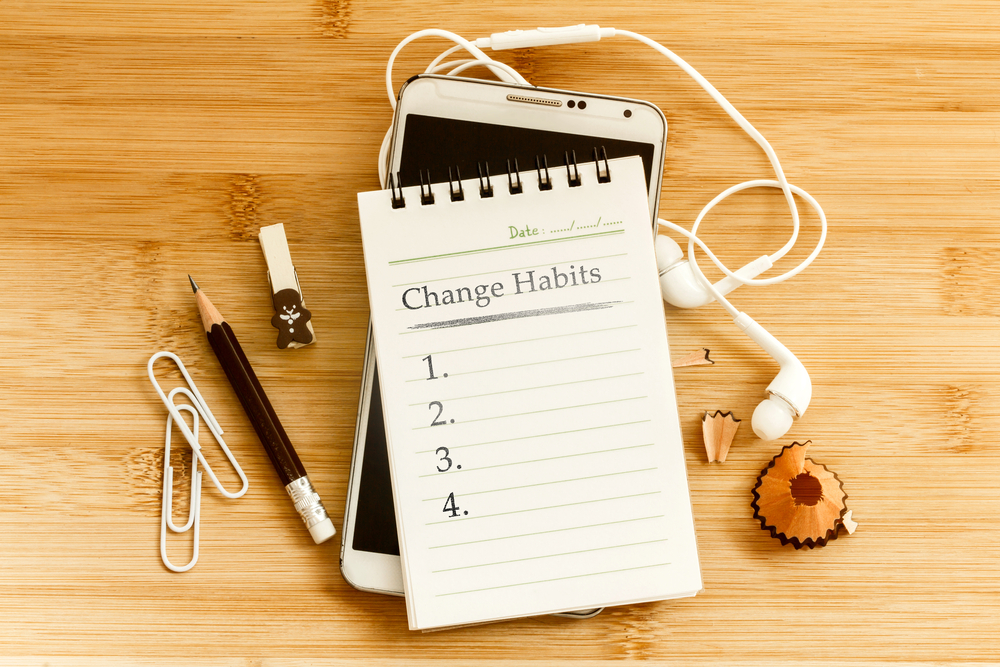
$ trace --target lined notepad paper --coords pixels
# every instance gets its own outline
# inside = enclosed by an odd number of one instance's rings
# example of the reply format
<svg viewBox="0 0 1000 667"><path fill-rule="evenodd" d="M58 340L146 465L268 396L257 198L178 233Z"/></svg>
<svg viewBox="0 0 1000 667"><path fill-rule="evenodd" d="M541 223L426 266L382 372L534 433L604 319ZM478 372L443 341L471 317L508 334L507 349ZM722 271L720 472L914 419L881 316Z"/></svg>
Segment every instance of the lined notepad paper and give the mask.
<svg viewBox="0 0 1000 667"><path fill-rule="evenodd" d="M408 616L411 629L424 629L695 595L701 583L641 158L611 161L611 183L599 183L593 164L580 166L581 186L570 187L564 170L552 171L552 190L539 191L536 172L522 172L523 194L509 194L506 180L494 179L494 196L481 198L478 179L463 182L464 201L451 201L448 184L434 186L435 204L422 206L419 188L404 188L405 207L393 209L389 191L358 194L364 250L384 408Z"/></svg>

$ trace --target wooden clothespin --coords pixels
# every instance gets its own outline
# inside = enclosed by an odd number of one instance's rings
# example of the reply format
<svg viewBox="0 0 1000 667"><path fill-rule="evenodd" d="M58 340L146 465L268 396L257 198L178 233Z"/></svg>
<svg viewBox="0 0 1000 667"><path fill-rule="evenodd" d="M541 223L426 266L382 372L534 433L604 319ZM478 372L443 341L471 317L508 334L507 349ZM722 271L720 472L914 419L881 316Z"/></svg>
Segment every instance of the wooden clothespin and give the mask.
<svg viewBox="0 0 1000 667"><path fill-rule="evenodd" d="M305 307L297 275L291 259L283 224L279 223L260 228L259 239L268 267L268 276L275 313L271 320L271 324L278 329L277 348L282 349L303 347L316 341L311 319L311 313Z"/></svg>

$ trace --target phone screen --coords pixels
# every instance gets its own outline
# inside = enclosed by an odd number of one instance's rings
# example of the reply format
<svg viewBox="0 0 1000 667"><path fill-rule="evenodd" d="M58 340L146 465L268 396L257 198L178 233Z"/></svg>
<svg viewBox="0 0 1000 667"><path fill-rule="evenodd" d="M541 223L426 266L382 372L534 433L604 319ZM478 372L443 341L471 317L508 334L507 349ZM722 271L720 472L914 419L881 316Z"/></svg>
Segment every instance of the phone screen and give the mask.
<svg viewBox="0 0 1000 667"><path fill-rule="evenodd" d="M604 149L608 159L638 155L642 157L648 191L652 172L655 146L651 144L590 136L410 114L406 119L399 166L400 181L403 186L420 185L419 172L430 170L431 182L447 182L449 168L458 168L463 178L478 177L477 164L488 163L489 175L506 177L508 159L513 171L515 159L521 171L535 168L535 158L545 156L550 169L563 168L565 153L575 150L578 163L593 161L593 148ZM398 556L399 551L377 366L372 388L353 537L353 549Z"/></svg>
<svg viewBox="0 0 1000 667"><path fill-rule="evenodd" d="M449 170L455 168L467 179L478 176L478 166L485 163L488 167L490 176L507 175L508 161L512 170L531 170L546 159L549 168L565 167L567 155L575 155L578 162L592 162L594 149L604 149L608 159L640 155L643 159L647 188L650 182L654 145L641 143L527 128L409 114L406 119L400 162L399 175L402 186L419 186L419 170L429 171L432 183L449 181ZM460 176L453 172L457 181Z"/></svg>

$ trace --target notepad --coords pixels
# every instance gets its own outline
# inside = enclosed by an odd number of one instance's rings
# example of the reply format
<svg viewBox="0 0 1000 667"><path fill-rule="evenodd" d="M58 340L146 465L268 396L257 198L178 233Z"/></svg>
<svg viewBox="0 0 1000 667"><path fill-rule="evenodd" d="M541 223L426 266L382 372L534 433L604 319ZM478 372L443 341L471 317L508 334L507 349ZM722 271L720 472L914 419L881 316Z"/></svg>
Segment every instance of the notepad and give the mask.
<svg viewBox="0 0 1000 667"><path fill-rule="evenodd" d="M382 392L409 628L426 629L695 595L702 587L641 158L625 158L608 163L610 182L598 182L606 163L580 165L578 186L567 169L494 176L490 193L479 179L366 193L358 196L367 278Z"/></svg>

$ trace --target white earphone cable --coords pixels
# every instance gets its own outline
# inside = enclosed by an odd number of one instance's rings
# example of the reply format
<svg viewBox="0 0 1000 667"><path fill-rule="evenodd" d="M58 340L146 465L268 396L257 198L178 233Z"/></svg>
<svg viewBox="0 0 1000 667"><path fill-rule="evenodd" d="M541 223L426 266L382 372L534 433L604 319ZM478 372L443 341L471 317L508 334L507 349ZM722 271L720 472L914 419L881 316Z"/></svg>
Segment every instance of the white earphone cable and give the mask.
<svg viewBox="0 0 1000 667"><path fill-rule="evenodd" d="M426 29L414 33L405 38L395 47L387 63L386 78L386 85L391 107L395 110L396 106L396 101L392 79L392 71L394 62L401 49L413 41L425 37L441 37L455 42L458 47L452 47L433 61L430 67L435 67L441 60L462 47L502 80L517 83L523 85L530 85L520 74L505 64L495 61L488 56L478 47L468 40L452 32L438 29Z"/></svg>
<svg viewBox="0 0 1000 667"><path fill-rule="evenodd" d="M781 188L781 184L774 180L755 180L745 182L732 187L715 198L701 213L690 231L669 221L659 219L658 223L685 236L689 240L688 258L694 274L701 279L710 293L735 319L741 314L710 282L699 267L693 249L694 244L698 246L725 275L744 283L751 282L735 274L725 266L696 234L697 228L704 216L717 203L734 192L755 187L768 187ZM818 213L821 223L821 237L810 255L796 267L783 274L767 279L759 279L753 282L757 284L773 284L790 278L802 271L812 262L819 253L825 241L827 230L827 223L825 213L820 205L809 193L795 185L787 184L791 191L804 199Z"/></svg>
<svg viewBox="0 0 1000 667"><path fill-rule="evenodd" d="M788 183L775 151L759 131L709 82L698 72L681 58L665 47L649 38L631 31L615 30L614 34L630 38L650 46L668 58L695 80L766 153L778 180L751 180L731 187L721 193L702 209L689 232L671 223L666 226L685 235L688 239L688 258L694 273L724 307L732 313L738 313L712 285L695 260L695 244L702 248L720 271L743 284L760 286L774 284L791 278L809 266L821 250L826 239L827 225L825 214L816 200L805 191ZM819 214L821 225L820 238L810 255L798 265L785 273L769 278L751 279L737 276L722 263L696 236L697 228L710 210L722 200L735 193L752 187L775 187L782 190L788 203L793 223L792 235L782 248L770 256L773 263L787 254L795 244L798 238L800 224L798 211L792 192L804 198Z"/></svg>
<svg viewBox="0 0 1000 667"><path fill-rule="evenodd" d="M615 29L615 34L630 38L647 45L656 50L673 62L699 84L748 135L760 146L767 156L783 191L793 219L793 236L778 252L771 255L774 260L780 259L789 251L796 241L799 229L799 219L797 207L775 151L759 131L704 77L684 60L657 42L643 35L629 31Z"/></svg>
<svg viewBox="0 0 1000 667"><path fill-rule="evenodd" d="M426 67L425 74L446 71L450 75L456 75L474 66L485 66L501 80L527 86L532 85L513 68L487 56L480 47L511 48L510 43L503 43L504 38L513 35L523 39L538 39L541 43L571 43L577 41L594 41L602 37L623 36L647 45L661 53L694 79L765 152L775 172L776 180L750 180L731 187L718 195L702 209L689 231L673 223L662 221L667 227L684 235L688 240L688 259L694 273L725 309L736 317L739 313L712 284L696 262L694 246L700 247L722 273L742 284L759 286L775 284L795 276L812 263L826 242L827 226L825 214L816 200L804 190L788 183L775 151L763 136L718 90L687 62L659 43L643 35L631 31L583 25L568 29L529 31L518 31L477 39L474 43L454 33L438 29L421 30L408 36L395 47L387 63L386 83L390 104L395 111L396 101L392 80L393 64L400 51L412 41L425 37L440 37L454 41L455 45L442 52ZM724 199L742 190L757 187L774 187L782 190L791 212L793 227L791 236L782 248L768 257L773 263L785 256L798 240L800 221L794 193L803 198L817 211L821 224L820 238L813 250L800 264L782 274L768 278L745 278L737 275L722 263L697 236L697 229L708 212ZM386 180L386 159L392 128L383 139L379 154L379 175L384 188ZM474 58L443 62L450 56L463 48ZM553 41L553 35L558 35L558 41Z"/></svg>
<svg viewBox="0 0 1000 667"><path fill-rule="evenodd" d="M396 99L392 79L392 72L395 59L401 50L412 41L425 37L441 37L456 42L455 46L451 47L440 54L427 66L424 73L436 73L452 68L447 75L456 75L473 66L485 66L502 81L528 86L532 85L522 75L508 65L492 59L471 42L452 32L436 29L427 29L409 35L396 46L388 61L386 71L386 84L390 105L395 113ZM385 188L387 180L387 158L394 122L388 129L381 143L378 158L378 172L381 186ZM446 58L463 48L475 58L442 63Z"/></svg>

